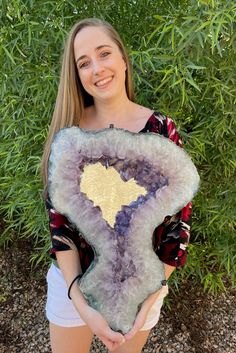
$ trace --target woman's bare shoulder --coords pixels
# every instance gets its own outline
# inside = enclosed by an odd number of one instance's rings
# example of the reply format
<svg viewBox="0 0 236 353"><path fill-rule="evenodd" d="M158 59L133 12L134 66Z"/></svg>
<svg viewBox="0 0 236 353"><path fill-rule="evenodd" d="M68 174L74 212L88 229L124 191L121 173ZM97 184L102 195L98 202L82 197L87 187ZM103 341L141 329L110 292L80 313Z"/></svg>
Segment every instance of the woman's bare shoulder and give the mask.
<svg viewBox="0 0 236 353"><path fill-rule="evenodd" d="M153 114L154 111L151 109L147 107L140 105L136 103L133 104L135 104L134 107L133 111L135 116L137 120L144 120L144 121Z"/></svg>

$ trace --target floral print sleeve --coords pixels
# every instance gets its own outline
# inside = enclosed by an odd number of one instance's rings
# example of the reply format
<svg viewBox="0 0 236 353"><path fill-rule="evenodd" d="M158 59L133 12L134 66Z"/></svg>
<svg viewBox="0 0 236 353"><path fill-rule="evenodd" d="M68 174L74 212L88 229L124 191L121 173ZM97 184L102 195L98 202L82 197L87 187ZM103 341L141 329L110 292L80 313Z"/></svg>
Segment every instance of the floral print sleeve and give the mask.
<svg viewBox="0 0 236 353"><path fill-rule="evenodd" d="M153 236L153 247L156 253L161 260L165 263L180 269L185 265L187 256L187 246L189 242L190 234L191 221L192 207L192 202L189 202L185 207L176 214L171 216L166 216L163 223L158 226L154 231ZM159 116L159 127L158 129L160 133L169 138L177 145L182 148L183 144L181 139L177 131L176 126L172 119L167 116Z"/></svg>
<svg viewBox="0 0 236 353"><path fill-rule="evenodd" d="M66 237L73 241L76 246L78 250L83 274L87 268L88 268L94 257L94 253L92 249L88 243L81 237L80 233L69 221L65 216L57 212L53 207L50 199L48 195L45 202L49 218L49 226L51 237L51 247L49 251L49 256L54 260L56 260L56 252L61 251L70 250L70 247L59 240L53 238L54 235Z"/></svg>

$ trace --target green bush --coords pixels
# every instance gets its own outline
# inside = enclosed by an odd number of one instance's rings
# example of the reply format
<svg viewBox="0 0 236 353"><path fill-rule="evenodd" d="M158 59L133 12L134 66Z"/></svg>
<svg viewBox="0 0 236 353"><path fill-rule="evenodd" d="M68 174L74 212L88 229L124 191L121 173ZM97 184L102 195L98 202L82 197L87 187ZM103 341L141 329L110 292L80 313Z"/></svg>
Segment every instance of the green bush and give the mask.
<svg viewBox="0 0 236 353"><path fill-rule="evenodd" d="M163 112L171 116L178 126L186 148L197 167L201 177L201 188L193 202L193 223L187 264L181 272L173 276L172 281L178 286L179 280L190 276L201 282L206 290L213 292L224 288L224 281L229 278L234 285L236 276L235 205L235 127L236 31L236 6L234 1L159 1L123 1L51 1L15 0L10 2L2 1L2 9L0 47L0 56L2 64L1 81L1 144L0 148L1 164L1 194L0 211L5 227L1 239L1 244L4 248L18 237L31 239L34 249L30 259L33 266L46 264L49 260L48 251L50 244L48 221L42 198L42 185L39 175L39 165L46 136L54 105L59 77L61 55L66 34L75 22L86 17L99 17L111 22L119 32L126 43L134 69L134 78L138 103Z"/></svg>

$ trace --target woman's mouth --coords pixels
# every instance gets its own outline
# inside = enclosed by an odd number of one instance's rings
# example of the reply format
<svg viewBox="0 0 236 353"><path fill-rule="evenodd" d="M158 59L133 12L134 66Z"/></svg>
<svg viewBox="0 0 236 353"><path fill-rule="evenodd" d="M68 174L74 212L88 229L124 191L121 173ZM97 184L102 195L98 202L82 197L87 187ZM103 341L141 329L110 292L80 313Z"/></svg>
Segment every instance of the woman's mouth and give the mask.
<svg viewBox="0 0 236 353"><path fill-rule="evenodd" d="M114 76L109 76L111 77L108 77L102 80L100 80L94 84L96 85L94 86L101 88L106 87L112 80Z"/></svg>

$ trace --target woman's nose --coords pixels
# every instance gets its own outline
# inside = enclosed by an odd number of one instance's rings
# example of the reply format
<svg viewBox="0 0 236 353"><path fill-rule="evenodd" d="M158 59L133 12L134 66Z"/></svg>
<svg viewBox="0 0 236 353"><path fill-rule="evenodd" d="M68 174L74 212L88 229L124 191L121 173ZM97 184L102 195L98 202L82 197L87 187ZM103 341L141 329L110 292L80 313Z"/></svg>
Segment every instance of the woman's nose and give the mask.
<svg viewBox="0 0 236 353"><path fill-rule="evenodd" d="M98 75L100 72L104 71L104 68L102 63L96 60L94 60L92 66L93 64L93 71L94 75Z"/></svg>

